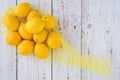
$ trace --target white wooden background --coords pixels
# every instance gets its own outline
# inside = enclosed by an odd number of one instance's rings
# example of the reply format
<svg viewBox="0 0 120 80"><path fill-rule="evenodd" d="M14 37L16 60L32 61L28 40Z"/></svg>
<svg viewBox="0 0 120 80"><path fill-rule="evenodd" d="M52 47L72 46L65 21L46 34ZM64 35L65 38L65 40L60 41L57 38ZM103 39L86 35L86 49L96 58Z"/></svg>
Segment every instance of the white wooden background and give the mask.
<svg viewBox="0 0 120 80"><path fill-rule="evenodd" d="M101 57L103 57L111 60L113 64L112 75L110 78L102 76L102 75L91 72L87 70L69 67L70 66L58 65L54 65L49 63L45 63L32 57L23 57L17 54L16 51L16 47L12 47L7 45L5 42L4 37L2 34L2 26L0 22L0 80L120 80L120 0L0 0L0 14L1 14L9 7L14 7L20 2L24 1L28 2L32 4L40 10L45 12L50 13L55 16L58 22L58 24L61 28L62 34L63 34L63 38L69 42L75 49L81 53L81 54L90 56L91 55ZM54 56L51 55L51 62L55 63L54 62ZM55 55L55 52L50 53Z"/></svg>

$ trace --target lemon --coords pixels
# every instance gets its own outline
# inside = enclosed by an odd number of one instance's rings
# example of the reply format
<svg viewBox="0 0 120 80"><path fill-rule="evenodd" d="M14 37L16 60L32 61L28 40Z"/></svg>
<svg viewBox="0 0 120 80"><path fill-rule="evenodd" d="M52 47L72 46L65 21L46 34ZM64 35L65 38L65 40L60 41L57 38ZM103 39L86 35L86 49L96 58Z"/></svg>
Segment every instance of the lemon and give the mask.
<svg viewBox="0 0 120 80"><path fill-rule="evenodd" d="M47 31L46 30L42 30L40 33L34 34L33 35L33 40L37 43L41 43L45 41L47 37Z"/></svg>
<svg viewBox="0 0 120 80"><path fill-rule="evenodd" d="M35 10L34 10L30 12L27 17L27 21L34 17L41 17L42 16L41 13Z"/></svg>
<svg viewBox="0 0 120 80"><path fill-rule="evenodd" d="M18 32L9 32L6 37L6 43L12 46L14 46L20 43L21 39L20 34L19 36Z"/></svg>
<svg viewBox="0 0 120 80"><path fill-rule="evenodd" d="M43 59L47 58L50 54L49 48L44 44L36 44L34 49L34 53L37 58L42 59Z"/></svg>
<svg viewBox="0 0 120 80"><path fill-rule="evenodd" d="M55 18L52 16L48 14L46 16L45 14L42 18L42 20L46 21L45 28L45 29L49 30L55 28L56 24L57 24Z"/></svg>
<svg viewBox="0 0 120 80"><path fill-rule="evenodd" d="M47 45L48 43L49 48L56 49L60 47L61 45L61 35L60 37L59 33L55 32L51 32L48 36L47 41Z"/></svg>
<svg viewBox="0 0 120 80"><path fill-rule="evenodd" d="M8 13L4 16L3 20L3 24L11 31L17 31L19 26L19 22L17 18L11 14L8 14Z"/></svg>
<svg viewBox="0 0 120 80"><path fill-rule="evenodd" d="M25 18L28 14L30 11L30 4L26 3L27 2L23 2L21 3L16 6L14 11L15 15L19 18Z"/></svg>
<svg viewBox="0 0 120 80"><path fill-rule="evenodd" d="M34 44L34 42L29 40L23 40L17 47L17 52L22 55L24 56L28 55L33 52Z"/></svg>
<svg viewBox="0 0 120 80"><path fill-rule="evenodd" d="M45 24L46 23L39 18L40 17L36 17L34 18L33 18L27 21L26 25L25 26L26 31L33 34L38 33L43 30Z"/></svg>
<svg viewBox="0 0 120 80"><path fill-rule="evenodd" d="M23 23L21 23L18 31L20 35L21 35L23 39L32 39L32 34L28 33L24 28L25 28L25 24Z"/></svg>

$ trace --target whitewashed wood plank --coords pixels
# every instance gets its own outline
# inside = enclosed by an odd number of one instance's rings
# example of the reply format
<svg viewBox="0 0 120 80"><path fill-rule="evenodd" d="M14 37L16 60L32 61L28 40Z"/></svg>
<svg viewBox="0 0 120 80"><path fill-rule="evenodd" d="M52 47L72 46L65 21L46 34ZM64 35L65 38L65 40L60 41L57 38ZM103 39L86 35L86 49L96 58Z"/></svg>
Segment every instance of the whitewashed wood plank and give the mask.
<svg viewBox="0 0 120 80"><path fill-rule="evenodd" d="M49 61L49 63L43 62L37 59L36 59L34 55L32 55L28 57L23 57L19 55L18 56L18 80L51 80L51 61ZM23 2L28 2L32 4L32 6L33 6L37 9L41 11L43 13L45 13L46 12L51 14L51 0L47 1L49 0L17 0L17 4L18 3L25 1Z"/></svg>
<svg viewBox="0 0 120 80"><path fill-rule="evenodd" d="M112 7L112 17L113 15L112 19L113 18L111 23L112 27L112 49L111 50L112 54L111 59L112 57L113 67L113 76L111 80L120 80L120 9L119 11L120 7L120 0L113 0L112 5L113 9Z"/></svg>
<svg viewBox="0 0 120 80"><path fill-rule="evenodd" d="M52 7L53 11L53 15L56 17L58 24L58 25L61 29L62 34L63 38L67 41L79 52L81 52L81 0L53 0L53 6L52 4L53 8ZM81 70L80 68L72 67L69 65L61 64L63 65L54 64L55 59L56 60L57 57L57 59L59 61L61 61L56 63L61 63L62 59L63 58L60 58L54 55L53 56L53 62L54 66L53 64L52 71L53 69L53 74L52 76L53 80L80 80L81 78ZM53 54L59 54L62 52L54 51L53 50ZM73 63L72 62L72 61L70 62L68 59L68 63Z"/></svg>
<svg viewBox="0 0 120 80"><path fill-rule="evenodd" d="M114 9L118 7L119 7L117 3L119 3L120 1L118 0L83 0L82 3L82 37L83 35L82 42L82 54L84 55L102 57L107 59L111 59L115 56L111 55L119 52L113 53L113 48L112 44L114 44L113 40L112 42L112 39L114 35L112 37L112 30L116 30L117 29L120 24L117 23L116 25L117 27L115 27L115 17L116 15L116 18L119 17L119 14L115 15L115 13L118 9ZM113 75L110 77L106 77L102 75L92 72L88 72L87 70L83 70L82 73L82 80L111 80L119 80L118 78L112 79ZM114 51L118 51L114 48ZM119 75L119 72L116 73ZM117 46L115 45L113 46L115 47ZM115 64L112 65L116 66ZM116 61L115 59L114 61ZM115 72L114 74L116 74ZM107 66L106 67L107 69Z"/></svg>
<svg viewBox="0 0 120 80"><path fill-rule="evenodd" d="M0 20L0 80L16 80L16 47L12 47L6 44L5 39L5 34L3 33L7 33L2 31L3 30L2 26L2 22ZM5 1L0 0L0 16L4 13L5 13L7 8L12 7L16 5L16 0L3 0Z"/></svg>

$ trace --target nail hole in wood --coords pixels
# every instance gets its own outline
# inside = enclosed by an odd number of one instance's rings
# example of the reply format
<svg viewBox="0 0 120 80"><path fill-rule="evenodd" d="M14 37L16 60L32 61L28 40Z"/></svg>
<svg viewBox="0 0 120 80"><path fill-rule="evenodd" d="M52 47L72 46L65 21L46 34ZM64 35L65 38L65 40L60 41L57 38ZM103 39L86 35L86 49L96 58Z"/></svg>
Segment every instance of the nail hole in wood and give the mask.
<svg viewBox="0 0 120 80"><path fill-rule="evenodd" d="M87 28L90 29L92 25L90 23L89 25L88 23Z"/></svg>
<svg viewBox="0 0 120 80"><path fill-rule="evenodd" d="M74 29L76 29L76 26L74 26Z"/></svg>
<svg viewBox="0 0 120 80"><path fill-rule="evenodd" d="M106 33L109 33L109 31L106 31Z"/></svg>

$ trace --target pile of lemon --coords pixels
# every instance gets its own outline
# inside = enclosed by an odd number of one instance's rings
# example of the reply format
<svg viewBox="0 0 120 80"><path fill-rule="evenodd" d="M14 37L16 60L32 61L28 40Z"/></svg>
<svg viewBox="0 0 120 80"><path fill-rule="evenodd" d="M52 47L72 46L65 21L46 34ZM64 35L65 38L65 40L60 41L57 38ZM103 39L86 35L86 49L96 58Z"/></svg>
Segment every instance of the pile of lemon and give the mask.
<svg viewBox="0 0 120 80"><path fill-rule="evenodd" d="M59 33L53 30L56 26L56 21L54 17L48 14L44 15L42 15L39 11L35 10L32 10L30 4L26 2L23 2L19 4L14 8L14 14L6 13L3 19L3 23L7 28L10 32L7 34L6 39L6 43L12 46L17 46L17 52L21 55L25 56L31 54L33 51L35 55L35 56L41 59L47 58L50 54L50 49L54 49L54 50L60 47L61 45L61 37ZM19 20L22 19L24 20Z"/></svg>

